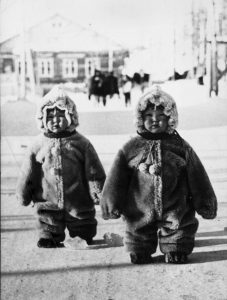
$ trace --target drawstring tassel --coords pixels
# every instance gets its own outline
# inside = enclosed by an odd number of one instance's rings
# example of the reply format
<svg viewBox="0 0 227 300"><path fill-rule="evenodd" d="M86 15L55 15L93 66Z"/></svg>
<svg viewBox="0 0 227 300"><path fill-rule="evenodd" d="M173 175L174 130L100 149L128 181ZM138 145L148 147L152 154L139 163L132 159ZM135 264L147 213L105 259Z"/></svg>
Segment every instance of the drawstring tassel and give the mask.
<svg viewBox="0 0 227 300"><path fill-rule="evenodd" d="M138 167L138 169L142 172L146 174L155 175L156 175L156 176L161 174L161 166L160 166L157 164L153 164L141 163Z"/></svg>

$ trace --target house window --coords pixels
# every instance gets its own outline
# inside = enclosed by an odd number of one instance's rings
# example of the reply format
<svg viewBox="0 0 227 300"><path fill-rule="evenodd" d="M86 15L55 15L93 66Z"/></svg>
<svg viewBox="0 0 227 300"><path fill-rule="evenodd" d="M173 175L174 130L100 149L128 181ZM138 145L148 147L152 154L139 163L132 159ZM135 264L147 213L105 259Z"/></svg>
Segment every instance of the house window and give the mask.
<svg viewBox="0 0 227 300"><path fill-rule="evenodd" d="M77 77L78 75L78 63L76 59L63 59L63 77L67 78L70 77Z"/></svg>
<svg viewBox="0 0 227 300"><path fill-rule="evenodd" d="M94 70L96 69L100 70L100 59L97 57L89 57L91 58L86 58L85 61L85 73L86 77L90 77L94 75Z"/></svg>
<svg viewBox="0 0 227 300"><path fill-rule="evenodd" d="M53 77L54 73L54 62L52 58L42 58L38 60L39 77L42 78L49 78Z"/></svg>
<svg viewBox="0 0 227 300"><path fill-rule="evenodd" d="M16 70L17 74L19 74L20 76L21 72L21 65L22 63L20 59L17 59L16 62ZM27 61L25 61L25 75L27 75Z"/></svg>

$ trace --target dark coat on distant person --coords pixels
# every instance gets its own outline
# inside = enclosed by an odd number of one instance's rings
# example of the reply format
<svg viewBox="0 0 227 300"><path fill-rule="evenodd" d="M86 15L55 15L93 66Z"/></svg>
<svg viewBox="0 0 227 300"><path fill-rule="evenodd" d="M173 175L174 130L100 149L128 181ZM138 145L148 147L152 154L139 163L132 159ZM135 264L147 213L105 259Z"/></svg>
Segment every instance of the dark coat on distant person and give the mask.
<svg viewBox="0 0 227 300"><path fill-rule="evenodd" d="M104 90L103 86L104 76L99 70L95 70L95 74L91 77L90 81L89 92L89 99L91 95L100 96L104 96Z"/></svg>
<svg viewBox="0 0 227 300"><path fill-rule="evenodd" d="M106 76L104 80L103 85L104 95L108 95L113 96L114 94L118 94L119 95L118 81L117 77L115 77L112 73L112 72Z"/></svg>

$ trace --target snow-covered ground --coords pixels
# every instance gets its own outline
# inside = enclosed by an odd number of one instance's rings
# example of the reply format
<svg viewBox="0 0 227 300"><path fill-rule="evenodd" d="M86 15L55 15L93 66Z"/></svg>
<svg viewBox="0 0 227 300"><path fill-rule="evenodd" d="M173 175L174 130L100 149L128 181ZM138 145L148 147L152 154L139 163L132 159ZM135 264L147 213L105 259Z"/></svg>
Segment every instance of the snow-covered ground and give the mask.
<svg viewBox="0 0 227 300"><path fill-rule="evenodd" d="M205 103L210 100L208 95L208 91L206 85L198 85L195 79L187 80L168 81L160 85L164 91L168 93L174 98L177 103L178 107L193 106L199 104ZM75 102L77 106L79 112L100 111L125 111L134 109L135 106L139 98L142 94L141 89L137 86L132 89L131 94L131 106L125 108L124 97L121 92L119 98L117 94L111 99L107 98L107 104L105 107L102 103L102 101L98 104L94 97L92 95L91 100L88 100L88 95L85 93L78 93L68 92L70 96ZM227 98L227 83L221 80L220 84L220 98ZM38 103L42 98L37 97L30 99Z"/></svg>
<svg viewBox="0 0 227 300"><path fill-rule="evenodd" d="M179 130L180 134L193 146L205 165L218 198L219 207L217 219L213 220L204 220L199 217L200 226L196 238L195 248L188 264L184 265L168 265L164 263L163 257L158 249L154 256L154 263L150 265L132 265L128 255L122 247L114 247L105 244L104 234L108 232L124 236L124 224L122 220L112 220L104 221L101 217L100 207L97 207L98 233L95 239L95 245L87 249L77 250L68 248L54 249L41 249L36 246L37 238L33 213L34 207L21 207L15 198L15 183L20 170L21 161L29 143L33 140L33 133L30 128L34 122L35 104L24 101L17 103L8 103L2 107L2 121L7 124L8 134L3 134L1 146L1 166L2 170L1 185L1 276L1 298L5 300L18 299L28 299L47 300L51 299L104 300L146 300L150 299L155 300L171 299L178 300L225 300L227 295L226 284L227 238L226 223L227 217L226 190L227 158L227 148L226 103L217 99L213 102L204 95L204 87L198 86L193 82L166 83L163 88L175 98L179 107L182 122L188 118L187 125L187 130ZM97 106L88 100L86 94L74 95L79 111L83 112L84 122L92 122L96 118L106 126L107 122L103 116L128 115L131 123L130 108L125 108L122 99L115 99L105 107ZM120 129L124 129L125 119L123 125L109 122L109 126L117 127L117 134L100 135L100 130L94 135L87 135L94 145L107 172L119 147L129 138L129 134L122 134ZM27 119L23 126L28 127L28 131L22 137L15 133L16 127L20 127L23 119ZM203 115L208 116L209 125L214 120L212 127L201 128L205 121ZM191 124L197 122L198 128L191 130ZM138 98L134 95L140 92L134 89L133 102ZM197 109L200 113L194 114ZM208 105L203 105L207 101Z"/></svg>
<svg viewBox="0 0 227 300"><path fill-rule="evenodd" d="M195 79L191 79L187 80L185 79L183 80L171 81L167 81L160 85L162 89L171 95L175 100L179 108L180 107L193 106L199 104L205 103L210 100L209 98L207 85L205 79L205 86L198 85ZM98 104L93 95L89 101L87 93L76 93L68 91L68 93L75 102L77 106L79 112L102 111L124 111L133 110L139 98L142 94L141 89L137 86L131 90L131 105L126 108L124 101L124 97L120 88L120 98L117 94L111 99L107 97L107 103L105 107L102 103L102 101ZM221 98L227 99L227 81L223 79L219 81L219 93L218 97ZM38 104L42 98L38 95L32 95L28 94L26 98L30 101ZM16 100L15 96L13 97L1 97L1 107L8 101L14 102Z"/></svg>
<svg viewBox="0 0 227 300"><path fill-rule="evenodd" d="M179 80L177 81L170 81L160 84L163 90L170 94L176 101L178 106L191 106L203 103L209 101L209 96L208 98L206 87L198 85L195 80ZM109 111L130 110L134 109L135 105L142 94L141 89L137 86L132 89L131 94L131 106L126 108L124 102L124 98L122 94L120 94L120 98L116 95L111 99L107 99L107 105L104 107L102 103L98 104L95 100L93 96L90 102L85 94L79 94L69 93L72 98L75 102L78 108L78 111Z"/></svg>

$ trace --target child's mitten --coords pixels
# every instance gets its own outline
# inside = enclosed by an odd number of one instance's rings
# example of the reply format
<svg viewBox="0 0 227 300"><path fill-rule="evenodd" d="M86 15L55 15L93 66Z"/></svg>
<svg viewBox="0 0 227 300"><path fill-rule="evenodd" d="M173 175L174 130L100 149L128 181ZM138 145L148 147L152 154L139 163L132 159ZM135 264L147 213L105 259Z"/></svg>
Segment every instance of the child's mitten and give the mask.
<svg viewBox="0 0 227 300"><path fill-rule="evenodd" d="M32 201L30 197L22 197L21 195L17 194L16 193L16 197L20 204L24 206L28 206Z"/></svg>
<svg viewBox="0 0 227 300"><path fill-rule="evenodd" d="M102 214L103 219L107 220L108 219L115 219L120 218L121 214L119 210L113 207L107 207L109 206L105 203L101 202L101 206Z"/></svg>
<svg viewBox="0 0 227 300"><path fill-rule="evenodd" d="M204 211L200 213L202 214L201 215L203 219L214 219L215 218L217 214L216 215L216 211L211 212L209 211Z"/></svg>

